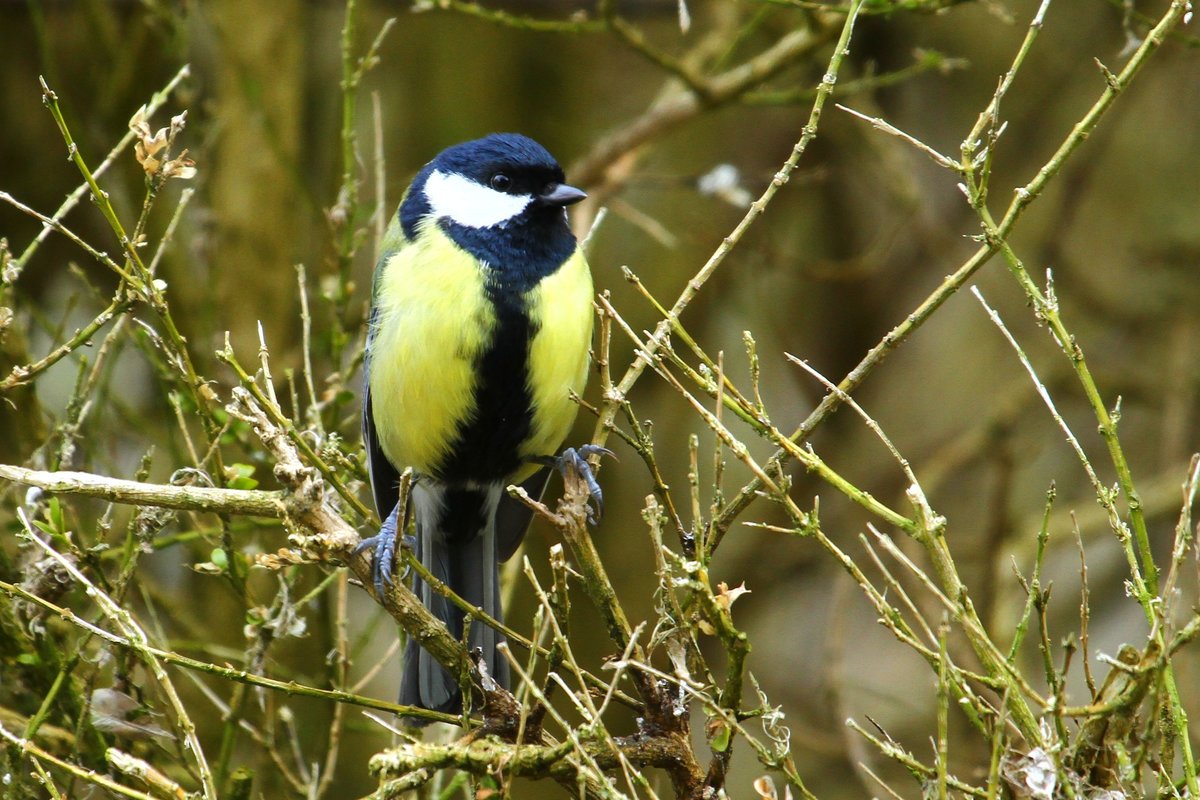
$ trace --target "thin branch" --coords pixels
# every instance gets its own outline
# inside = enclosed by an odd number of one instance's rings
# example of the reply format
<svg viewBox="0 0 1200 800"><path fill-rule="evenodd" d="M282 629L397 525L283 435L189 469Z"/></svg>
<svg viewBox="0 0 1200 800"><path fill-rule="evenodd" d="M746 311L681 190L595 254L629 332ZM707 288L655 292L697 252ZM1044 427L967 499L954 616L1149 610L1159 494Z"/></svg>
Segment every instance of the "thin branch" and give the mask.
<svg viewBox="0 0 1200 800"><path fill-rule="evenodd" d="M222 489L198 486L183 486L145 483L71 471L39 471L17 466L0 464L0 479L37 487L51 493L76 495L96 498L127 505L142 505L182 510L279 518L284 517L283 493L279 491Z"/></svg>

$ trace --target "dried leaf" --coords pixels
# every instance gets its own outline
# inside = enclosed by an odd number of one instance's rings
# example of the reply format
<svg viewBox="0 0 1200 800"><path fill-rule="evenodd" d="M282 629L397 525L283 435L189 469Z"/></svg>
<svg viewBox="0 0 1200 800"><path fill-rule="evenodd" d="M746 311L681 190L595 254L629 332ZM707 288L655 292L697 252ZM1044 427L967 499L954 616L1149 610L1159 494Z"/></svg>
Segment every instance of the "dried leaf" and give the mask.
<svg viewBox="0 0 1200 800"><path fill-rule="evenodd" d="M1039 746L1025 754L1005 759L1002 774L1016 797L1038 800L1050 800L1054 797L1058 778L1054 762L1050 755Z"/></svg>
<svg viewBox="0 0 1200 800"><path fill-rule="evenodd" d="M770 776L765 775L756 779L752 784L754 789L758 794L759 800L778 800L778 795L773 780ZM791 800L792 797L790 787L785 785L784 800Z"/></svg>
<svg viewBox="0 0 1200 800"><path fill-rule="evenodd" d="M148 176L162 180L171 179L190 179L196 175L195 162L186 157L186 150L174 159L168 158L171 147L178 134L182 132L186 124L186 111L172 118L168 127L152 131L145 106L142 106L130 119L129 128L139 138L135 143L135 158Z"/></svg>
<svg viewBox="0 0 1200 800"><path fill-rule="evenodd" d="M288 548L282 548L273 553L260 553L255 558L255 565L272 570L277 570L292 566L316 563L297 550Z"/></svg>
<svg viewBox="0 0 1200 800"><path fill-rule="evenodd" d="M187 151L185 149L181 155L166 162L163 166L161 175L165 179L171 179L188 180L194 177L197 173L195 162L191 159L186 157Z"/></svg>
<svg viewBox="0 0 1200 800"><path fill-rule="evenodd" d="M183 130L186 124L187 111L185 110L171 119L170 126L169 138L173 140L177 134Z"/></svg>
<svg viewBox="0 0 1200 800"><path fill-rule="evenodd" d="M683 681L690 681L691 677L687 662L687 655L686 648L680 637L672 635L666 640L666 650L673 667L673 673Z"/></svg>
<svg viewBox="0 0 1200 800"><path fill-rule="evenodd" d="M173 738L166 730L150 721L149 712L136 699L125 693L111 688L99 688L92 693L90 708L90 719L93 726L99 731L132 739L143 740L151 738Z"/></svg>
<svg viewBox="0 0 1200 800"><path fill-rule="evenodd" d="M722 582L717 584L718 593L714 598L719 605L728 613L733 603L744 594L748 594L751 590L746 589L744 582L738 586L730 589L726 583Z"/></svg>

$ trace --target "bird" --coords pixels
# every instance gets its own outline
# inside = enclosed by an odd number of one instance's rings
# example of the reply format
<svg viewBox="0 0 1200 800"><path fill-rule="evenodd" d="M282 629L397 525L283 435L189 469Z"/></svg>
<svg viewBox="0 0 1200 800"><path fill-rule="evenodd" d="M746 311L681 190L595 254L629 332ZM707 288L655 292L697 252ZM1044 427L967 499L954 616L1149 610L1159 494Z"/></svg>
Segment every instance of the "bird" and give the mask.
<svg viewBox="0 0 1200 800"><path fill-rule="evenodd" d="M499 565L515 552L529 525L533 512L505 491L514 483L539 498L555 465L581 468L599 512L601 493L583 457L606 450L588 445L553 456L569 434L588 375L593 324L593 284L590 269L567 222L567 207L586 198L585 192L567 183L561 166L542 145L519 133L497 133L446 148L414 177L384 235L374 275L364 365L363 438L374 499L383 524L378 535L365 539L359 549L372 549L374 586L380 595L391 581L397 540L408 542L420 563L464 600L500 620ZM456 714L464 707L457 678L410 638L403 656L400 704ZM504 636L477 620L465 621L463 611L414 575L414 590L428 609L460 641L469 623L468 646L481 649L490 676L507 688L509 666L496 650ZM408 504L416 532L410 541L401 535L410 520L399 519L399 475L410 466L414 477Z"/></svg>

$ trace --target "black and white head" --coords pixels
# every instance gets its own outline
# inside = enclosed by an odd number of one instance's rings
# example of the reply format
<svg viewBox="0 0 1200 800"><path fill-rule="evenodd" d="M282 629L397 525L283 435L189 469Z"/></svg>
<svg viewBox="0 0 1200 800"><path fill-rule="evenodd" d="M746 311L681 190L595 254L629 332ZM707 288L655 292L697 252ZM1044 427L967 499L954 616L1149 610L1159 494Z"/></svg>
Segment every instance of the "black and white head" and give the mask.
<svg viewBox="0 0 1200 800"><path fill-rule="evenodd" d="M502 133L459 144L444 150L417 174L400 208L399 219L408 240L419 238L424 226L435 225L461 249L471 254L490 274L489 286L494 290L524 292L555 271L576 251L576 240L567 223L565 207L586 198L586 193L565 183L564 171L543 146L521 134Z"/></svg>
<svg viewBox="0 0 1200 800"><path fill-rule="evenodd" d="M526 136L510 133L501 133L456 145L443 151L418 174L401 210L401 221L411 238L420 219L433 218L450 227L478 231L516 227L528 224L554 225L565 220L564 207L583 199L586 195L581 190L566 184L562 168L544 147Z"/></svg>

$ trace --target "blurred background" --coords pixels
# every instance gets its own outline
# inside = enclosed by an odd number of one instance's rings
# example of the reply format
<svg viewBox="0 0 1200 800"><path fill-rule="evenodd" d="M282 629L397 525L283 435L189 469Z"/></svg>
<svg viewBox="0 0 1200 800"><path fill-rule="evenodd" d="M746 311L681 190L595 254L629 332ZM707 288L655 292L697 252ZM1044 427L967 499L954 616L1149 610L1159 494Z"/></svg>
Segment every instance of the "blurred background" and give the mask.
<svg viewBox="0 0 1200 800"><path fill-rule="evenodd" d="M372 214L380 197L389 216L412 175L442 147L494 131L517 130L538 139L609 208L589 252L596 281L636 331L654 326L657 314L620 275L625 265L668 305L760 194L798 139L831 47L814 47L740 101L703 109L598 170L588 159L600 142L683 90L677 80L608 33L523 31L467 13L360 0L356 47L361 54L389 17L397 17L362 85L354 122L360 155L360 213L369 235L349 261L336 246L342 165L341 2L32 2L0 2L0 189L47 215L80 182L37 85L40 74L57 94L82 154L94 165L120 140L133 113L188 63L191 70L151 126L188 109L180 144L197 163L197 177L165 187L150 217L148 240L158 242L185 187L194 190L158 270L194 360L223 399L235 377L213 357L228 332L243 364L255 364L261 322L280 393L303 359L296 264L304 264L312 309L316 380L320 390L358 387L355 359L374 257ZM1121 399L1121 433L1162 558L1169 550L1189 458L1200 446L1200 52L1194 23L1171 38L1016 228L1012 243L1035 276L1052 269L1058 300L1110 405ZM978 225L952 175L909 146L830 106L794 177L688 310L683 324L745 386L748 374L741 332L752 330L762 362L762 396L777 426L790 431L816 406L823 387L783 357L791 352L836 382L975 250ZM1005 642L1024 601L1011 564L1028 573L1048 488L1056 486L1047 573L1052 582L1052 642L1078 628L1080 569L1071 520L1077 520L1090 567L1092 657L1145 639L1145 620L1122 588L1127 569L1084 474L1009 347L969 293L959 292L855 393L907 458L948 526L949 542L982 616ZM937 676L884 630L856 587L814 543L735 524L714 562L714 578L751 589L734 612L755 647L748 667L790 723L799 771L821 798L856 797L878 790L855 764L892 776L897 772L842 723L869 716L912 749L927 755ZM1025 0L902 7L861 19L834 100L890 122L953 158L1016 52L1037 5ZM61 467L129 478L152 447L150 479L163 481L187 461L175 412L142 348L127 346L111 362L84 426L66 435L59 427L81 371L77 357L66 359L0 409L0 462L45 467L65 451ZM991 177L993 214L1037 171L1104 88L1095 58L1117 71L1134 36L1163 6L1086 0L1050 5L1040 36L1000 111L1005 124ZM0 371L46 352L104 307L114 278L61 237L51 236L4 295L16 314L0 333ZM804 2L690 2L691 30L682 32L677 2L631 1L616 5L664 53L706 52L711 73L745 62L818 17ZM221 663L243 658L242 607L221 581L193 569L214 547L203 537L143 558L162 636L176 649ZM652 552L640 514L652 484L638 457L622 445L602 473L607 512L594 537L634 622L653 614ZM998 258L974 281L1019 339L1106 483L1115 480L1078 381ZM699 434L704 498L711 498L713 438L666 383L647 373L630 398L639 418L650 419L665 480L686 500L688 435ZM894 508L905 508L903 474L862 420L843 409L818 430L811 443L831 466ZM267 672L319 684L326 673L330 614L321 601L313 607L306 634L274 645ZM868 517L831 489L798 472L793 494L805 508L819 495L823 530L858 560ZM381 728L351 711L335 797L371 791L364 760L390 740ZM355 677L385 655L396 633L363 593L351 590ZM101 181L123 220L137 219L144 179L130 150ZM487 6L559 22L593 18L590 3L510 2ZM329 731L329 704L289 699L303 740L317 747ZM85 201L65 221L85 239L116 254L118 247L99 212ZM0 236L19 254L41 228L36 220L0 202ZM587 664L612 654L582 600L574 638ZM341 395L326 407L325 426L357 444L357 400ZM967 735L951 759L971 778L988 760ZM1199 715L1195 659L1177 662L1184 704ZM399 665L395 657L362 692L394 699ZM730 785L745 790L760 770L748 750L737 751ZM243 533L248 552L282 547L283 532L268 527ZM519 582L507 617L528 628L532 594ZM701 192L701 179L722 165L735 179L726 193ZM550 538L535 527L526 550L540 570ZM267 604L278 586L273 575L252 573L251 588ZM221 713L213 706L201 736L216 749ZM751 505L742 522L781 522L773 509ZM632 344L614 335L613 365L629 364ZM731 462L722 487L731 496L747 476ZM590 439L593 419L582 413L573 439ZM580 228L596 216L595 204L578 209ZM772 450L742 429L758 457ZM0 519L12 526L10 489ZM254 475L269 486L269 464Z"/></svg>

